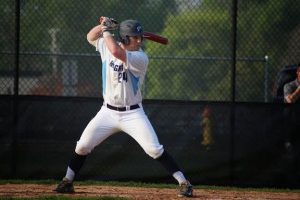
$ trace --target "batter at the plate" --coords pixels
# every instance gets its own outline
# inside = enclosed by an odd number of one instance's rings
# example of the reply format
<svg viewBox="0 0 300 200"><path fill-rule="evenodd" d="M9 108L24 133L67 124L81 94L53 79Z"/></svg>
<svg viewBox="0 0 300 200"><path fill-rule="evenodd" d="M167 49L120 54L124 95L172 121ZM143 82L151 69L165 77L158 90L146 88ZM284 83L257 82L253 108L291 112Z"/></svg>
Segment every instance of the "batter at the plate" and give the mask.
<svg viewBox="0 0 300 200"><path fill-rule="evenodd" d="M87 155L91 153L93 149L107 138L116 132L123 131L132 137L142 147L146 154L157 160L179 183L179 196L191 197L193 192L192 186L181 171L173 159L166 151L160 143L154 130L143 109L142 104L141 86L142 86L148 66L148 57L141 48L143 40L143 29L140 23L136 20L125 20L118 26L119 30L120 42L116 41L110 32L111 30L116 28L116 21L107 17L100 17L101 24L91 29L87 35L88 42L93 45L100 54L102 61L102 78L104 103L100 110L92 120L88 124L82 134L76 146L74 155L68 166L66 174L62 181L54 191L61 193L70 193L74 192L73 181L84 163Z"/></svg>

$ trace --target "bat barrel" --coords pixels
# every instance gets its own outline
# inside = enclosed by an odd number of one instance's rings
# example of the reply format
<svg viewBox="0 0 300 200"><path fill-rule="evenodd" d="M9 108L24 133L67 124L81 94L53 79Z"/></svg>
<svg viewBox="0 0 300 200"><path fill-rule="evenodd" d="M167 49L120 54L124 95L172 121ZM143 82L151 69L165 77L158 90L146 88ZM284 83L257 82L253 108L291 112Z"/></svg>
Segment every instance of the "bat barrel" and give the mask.
<svg viewBox="0 0 300 200"><path fill-rule="evenodd" d="M151 32L144 32L143 35L144 38L158 43L166 45L168 44L168 40L167 38Z"/></svg>

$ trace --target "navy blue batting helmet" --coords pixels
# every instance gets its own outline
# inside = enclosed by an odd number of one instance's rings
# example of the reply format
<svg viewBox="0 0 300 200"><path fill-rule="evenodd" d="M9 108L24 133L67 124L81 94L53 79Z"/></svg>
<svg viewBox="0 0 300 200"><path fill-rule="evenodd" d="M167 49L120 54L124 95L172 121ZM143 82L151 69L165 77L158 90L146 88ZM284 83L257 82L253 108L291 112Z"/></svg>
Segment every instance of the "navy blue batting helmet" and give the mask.
<svg viewBox="0 0 300 200"><path fill-rule="evenodd" d="M122 43L127 44L129 44L129 40L128 37L133 36L143 36L143 29L140 23L136 20L128 19L130 20L126 20L122 22L121 23L119 29L119 35Z"/></svg>

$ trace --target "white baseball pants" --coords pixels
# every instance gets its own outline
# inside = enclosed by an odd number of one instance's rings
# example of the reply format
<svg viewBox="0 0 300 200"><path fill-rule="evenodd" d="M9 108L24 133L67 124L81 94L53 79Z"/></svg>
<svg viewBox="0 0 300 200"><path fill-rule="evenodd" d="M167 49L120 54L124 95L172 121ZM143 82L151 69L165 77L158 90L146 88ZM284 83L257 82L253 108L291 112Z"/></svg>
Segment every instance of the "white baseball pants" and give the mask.
<svg viewBox="0 0 300 200"><path fill-rule="evenodd" d="M126 133L132 137L143 149L148 155L155 159L161 156L164 150L162 145L160 144L156 134L151 124L142 107L132 110L120 112L118 111L112 110L103 105L100 110L96 115L89 123L86 127L77 143L76 147L75 152L80 155L86 155L90 153L93 149L107 138L117 132L122 131Z"/></svg>

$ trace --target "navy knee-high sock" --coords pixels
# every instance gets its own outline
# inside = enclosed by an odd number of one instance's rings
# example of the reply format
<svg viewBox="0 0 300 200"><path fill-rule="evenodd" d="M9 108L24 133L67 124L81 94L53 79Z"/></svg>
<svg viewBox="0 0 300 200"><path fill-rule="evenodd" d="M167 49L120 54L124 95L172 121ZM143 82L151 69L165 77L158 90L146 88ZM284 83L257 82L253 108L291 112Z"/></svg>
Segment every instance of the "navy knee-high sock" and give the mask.
<svg viewBox="0 0 300 200"><path fill-rule="evenodd" d="M83 165L86 159L87 155L78 155L76 152L73 157L70 161L69 166L75 173L76 175L79 172Z"/></svg>
<svg viewBox="0 0 300 200"><path fill-rule="evenodd" d="M156 160L161 163L166 170L167 170L172 176L175 172L180 171L180 169L174 159L170 156L168 152L164 150L163 154L158 158Z"/></svg>

